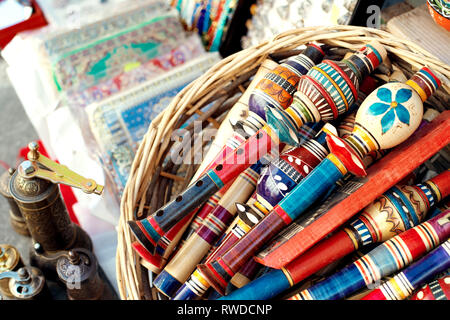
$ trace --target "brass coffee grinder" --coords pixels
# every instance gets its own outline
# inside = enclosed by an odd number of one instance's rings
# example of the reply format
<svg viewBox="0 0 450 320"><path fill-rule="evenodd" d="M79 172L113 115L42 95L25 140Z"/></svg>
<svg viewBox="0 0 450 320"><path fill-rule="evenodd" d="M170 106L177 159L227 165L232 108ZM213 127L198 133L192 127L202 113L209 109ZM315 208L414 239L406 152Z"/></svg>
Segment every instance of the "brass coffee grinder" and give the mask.
<svg viewBox="0 0 450 320"><path fill-rule="evenodd" d="M102 194L103 186L97 184L94 180L85 178L68 169L66 166L59 164L40 154L38 150L39 146L36 142L32 142L28 145L29 149L27 156L28 160L22 162L11 176L9 184L9 192L17 204L22 215L25 220L29 232L33 240L33 245L30 251L30 264L40 269L48 279L57 279L56 264L61 252L76 248L83 248L92 251L92 241L86 232L79 226L71 222L66 208L63 201L57 184L63 184L78 188L88 193Z"/></svg>

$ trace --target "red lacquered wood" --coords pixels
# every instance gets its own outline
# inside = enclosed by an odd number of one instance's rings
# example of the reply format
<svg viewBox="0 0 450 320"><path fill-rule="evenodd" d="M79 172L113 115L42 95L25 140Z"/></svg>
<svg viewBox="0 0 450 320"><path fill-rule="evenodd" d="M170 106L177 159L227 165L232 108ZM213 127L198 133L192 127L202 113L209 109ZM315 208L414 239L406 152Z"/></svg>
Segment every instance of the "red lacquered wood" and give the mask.
<svg viewBox="0 0 450 320"><path fill-rule="evenodd" d="M274 148L278 148L279 142L277 135L266 125L251 137L231 154L225 158L223 162L212 169L217 175L221 179L222 183L226 184L237 176L251 165L255 163Z"/></svg>
<svg viewBox="0 0 450 320"><path fill-rule="evenodd" d="M285 266L285 269L289 274L295 284L310 276L329 264L347 255L356 249L348 234L345 231L341 230L329 238L324 240L309 250L304 254L295 259Z"/></svg>
<svg viewBox="0 0 450 320"><path fill-rule="evenodd" d="M348 197L335 206L328 212L280 246L261 260L264 265L279 269L313 246L327 235L335 230L373 201L379 196L397 183L441 149L450 143L450 111L443 112L435 119L406 141L394 149L390 153L367 170L367 182Z"/></svg>
<svg viewBox="0 0 450 320"><path fill-rule="evenodd" d="M438 195L439 199L440 200L446 197L446 196L450 194L450 169L447 169L446 171L429 180L430 183L431 181L431 184L435 184L439 193ZM436 191L436 188L433 188L434 191Z"/></svg>

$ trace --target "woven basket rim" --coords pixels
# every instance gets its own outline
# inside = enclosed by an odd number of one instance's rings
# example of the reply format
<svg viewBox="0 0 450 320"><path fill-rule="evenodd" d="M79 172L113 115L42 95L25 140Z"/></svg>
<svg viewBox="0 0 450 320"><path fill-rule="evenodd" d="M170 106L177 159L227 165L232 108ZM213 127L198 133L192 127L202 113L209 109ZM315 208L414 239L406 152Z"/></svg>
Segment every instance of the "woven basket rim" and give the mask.
<svg viewBox="0 0 450 320"><path fill-rule="evenodd" d="M127 299L138 300L142 298L142 285L139 280L141 271L137 267L139 258L131 246L132 235L127 226L127 221L132 220L135 208L143 205L142 198L152 176L156 169L155 165L161 158L169 143L171 133L178 117L183 113L192 114L196 110L195 103L210 96L228 82L237 76L257 67L271 54L281 51L293 50L299 46L313 41L354 50L358 49L362 43L366 43L372 40L378 40L386 49L388 54L397 56L411 65L414 71L424 66L431 68L441 80L443 89L450 95L450 67L427 51L411 41L399 38L388 31L364 27L342 25L344 26L335 26L308 27L291 30L280 34L275 37L260 44L240 51L223 59L210 68L207 72L188 85L174 97L169 106L152 121L136 153L128 179L121 198L119 223L117 227L118 237L118 243L116 257L116 273L119 292L121 299ZM155 143L162 139L163 143Z"/></svg>

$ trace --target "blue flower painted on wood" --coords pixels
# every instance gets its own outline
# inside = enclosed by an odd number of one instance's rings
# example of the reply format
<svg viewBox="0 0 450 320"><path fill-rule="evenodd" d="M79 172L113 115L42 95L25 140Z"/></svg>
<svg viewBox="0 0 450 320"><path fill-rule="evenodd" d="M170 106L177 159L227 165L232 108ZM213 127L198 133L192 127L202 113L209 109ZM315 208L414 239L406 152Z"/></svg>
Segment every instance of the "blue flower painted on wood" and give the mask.
<svg viewBox="0 0 450 320"><path fill-rule="evenodd" d="M407 102L411 98L412 94L412 90L404 88L398 90L393 101L392 97L392 93L390 89L386 88L380 88L377 93L377 97L383 102L377 102L371 105L368 110L368 114L375 116L384 114L381 120L382 130L383 134L392 128L396 118L398 118L400 122L409 125L410 119L410 115L408 110L401 104Z"/></svg>

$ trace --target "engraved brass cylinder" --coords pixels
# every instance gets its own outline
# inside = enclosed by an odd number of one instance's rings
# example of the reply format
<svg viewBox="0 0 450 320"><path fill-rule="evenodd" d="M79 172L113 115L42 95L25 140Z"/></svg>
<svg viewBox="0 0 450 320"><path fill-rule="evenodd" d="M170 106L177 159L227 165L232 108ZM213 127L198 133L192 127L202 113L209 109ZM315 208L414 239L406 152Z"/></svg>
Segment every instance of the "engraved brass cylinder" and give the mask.
<svg viewBox="0 0 450 320"><path fill-rule="evenodd" d="M30 236L25 220L17 204L11 194L9 190L9 186L11 175L15 173L15 169L11 168L9 170L3 173L0 177L0 193L7 201L10 208L9 212L10 218L10 222L13 229L19 234L26 236Z"/></svg>
<svg viewBox="0 0 450 320"><path fill-rule="evenodd" d="M58 186L46 180L38 178L28 178L20 173L21 169L26 171L26 168L20 168L12 175L9 186L10 192L17 204L27 224L30 233L34 241L39 243L45 252L51 252L69 249L75 247L92 248L92 243L88 235L80 228L71 222L66 208L63 202Z"/></svg>
<svg viewBox="0 0 450 320"><path fill-rule="evenodd" d="M23 266L22 260L18 251L15 247L5 244L0 244L0 273L8 272L17 270ZM9 289L9 279L0 279L0 294L6 298L12 298L13 296Z"/></svg>

